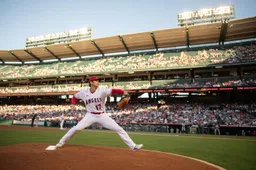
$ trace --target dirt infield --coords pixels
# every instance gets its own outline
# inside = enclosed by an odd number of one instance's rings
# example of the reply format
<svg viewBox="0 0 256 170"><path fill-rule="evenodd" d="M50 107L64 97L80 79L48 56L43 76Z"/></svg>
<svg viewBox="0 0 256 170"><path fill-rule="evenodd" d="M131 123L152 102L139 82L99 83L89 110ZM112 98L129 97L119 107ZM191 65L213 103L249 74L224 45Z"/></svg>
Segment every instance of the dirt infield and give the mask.
<svg viewBox="0 0 256 170"><path fill-rule="evenodd" d="M42 169L49 170L53 169L55 170L59 169L74 170L123 170L154 170L159 169L164 170L168 170L172 169L177 170L217 170L218 168L193 160L175 155L164 154L160 152L142 151L144 150L134 152L129 149L106 147L100 147L81 145L67 145L63 148L53 151L46 151L47 144L20 144L16 145L5 146L0 147L0 168L6 170L30 170L35 169L37 170Z"/></svg>
<svg viewBox="0 0 256 170"><path fill-rule="evenodd" d="M71 170L121 170L154 170L158 169L163 170L219 170L225 170L222 168L203 161L178 155L154 151L142 150L134 152L127 148L118 148L97 146L77 145L66 145L62 148L55 151L46 151L45 149L49 144L44 144L34 143L32 144L19 144L0 147L0 165L1 169L10 170L30 170L34 169L38 170L42 169L47 170L55 169L54 170L62 169ZM55 128L38 128L26 127L4 126L0 126L1 130L7 129L48 130L60 130Z"/></svg>

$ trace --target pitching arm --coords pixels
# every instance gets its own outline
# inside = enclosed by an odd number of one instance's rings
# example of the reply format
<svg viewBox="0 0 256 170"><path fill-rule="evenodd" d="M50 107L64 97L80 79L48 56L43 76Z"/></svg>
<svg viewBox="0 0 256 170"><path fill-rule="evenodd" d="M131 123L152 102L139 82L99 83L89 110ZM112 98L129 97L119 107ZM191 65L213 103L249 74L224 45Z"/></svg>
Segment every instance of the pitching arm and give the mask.
<svg viewBox="0 0 256 170"><path fill-rule="evenodd" d="M111 94L112 95L118 94L121 95L129 96L129 93L121 89L112 89Z"/></svg>

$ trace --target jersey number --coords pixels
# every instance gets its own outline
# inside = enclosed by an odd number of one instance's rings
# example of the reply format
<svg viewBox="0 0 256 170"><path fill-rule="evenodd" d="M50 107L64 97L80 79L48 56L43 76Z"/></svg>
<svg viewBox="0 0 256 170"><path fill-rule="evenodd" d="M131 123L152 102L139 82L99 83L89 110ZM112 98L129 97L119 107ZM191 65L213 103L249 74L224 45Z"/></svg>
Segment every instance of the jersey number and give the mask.
<svg viewBox="0 0 256 170"><path fill-rule="evenodd" d="M101 104L97 104L99 105L96 105L96 109L99 110L101 110Z"/></svg>

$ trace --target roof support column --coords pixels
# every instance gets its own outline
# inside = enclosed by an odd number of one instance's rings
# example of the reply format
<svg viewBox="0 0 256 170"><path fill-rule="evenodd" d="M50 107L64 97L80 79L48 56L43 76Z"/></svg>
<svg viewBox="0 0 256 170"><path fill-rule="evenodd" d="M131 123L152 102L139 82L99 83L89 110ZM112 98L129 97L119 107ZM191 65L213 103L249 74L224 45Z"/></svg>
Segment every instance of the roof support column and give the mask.
<svg viewBox="0 0 256 170"><path fill-rule="evenodd" d="M122 35L118 35L119 38L125 48L129 55L130 55L130 51L127 46L125 42L121 36Z"/></svg>
<svg viewBox="0 0 256 170"><path fill-rule="evenodd" d="M99 47L94 40L91 40L91 42L98 50L102 55L104 57L105 57L104 53L102 51Z"/></svg>
<svg viewBox="0 0 256 170"><path fill-rule="evenodd" d="M23 50L35 59L38 60L41 64L42 62L42 60L35 55L30 51L26 49Z"/></svg>
<svg viewBox="0 0 256 170"><path fill-rule="evenodd" d="M60 58L59 58L51 51L46 47L43 49L48 52L57 59L58 59L59 62L60 60Z"/></svg>
<svg viewBox="0 0 256 170"><path fill-rule="evenodd" d="M66 44L65 48L66 46L68 48L79 57L80 60L81 58L81 56L74 50L70 44Z"/></svg>
<svg viewBox="0 0 256 170"><path fill-rule="evenodd" d="M189 31L188 27L185 27L186 36L187 44L187 48L191 48L189 47L190 45L189 35Z"/></svg>
<svg viewBox="0 0 256 170"><path fill-rule="evenodd" d="M154 45L156 49L156 52L158 52L158 46L156 42L155 37L153 32L150 32L150 35L153 41Z"/></svg>
<svg viewBox="0 0 256 170"><path fill-rule="evenodd" d="M14 54L14 52L10 51L8 51L9 54L13 56L18 60L21 62L22 62L23 65L24 63L24 61L23 61Z"/></svg>
<svg viewBox="0 0 256 170"><path fill-rule="evenodd" d="M228 25L226 21L227 20L223 21L222 22L221 29L219 39L219 45L224 45L225 40L228 27Z"/></svg>
<svg viewBox="0 0 256 170"><path fill-rule="evenodd" d="M5 64L5 63L0 57L0 61L3 63L1 64Z"/></svg>

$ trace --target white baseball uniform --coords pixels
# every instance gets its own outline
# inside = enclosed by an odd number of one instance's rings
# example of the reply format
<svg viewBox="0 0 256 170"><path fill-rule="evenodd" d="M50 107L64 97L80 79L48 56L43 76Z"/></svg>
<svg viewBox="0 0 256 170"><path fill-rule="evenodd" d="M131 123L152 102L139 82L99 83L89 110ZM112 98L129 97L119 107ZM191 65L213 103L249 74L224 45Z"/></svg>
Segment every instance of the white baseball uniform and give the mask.
<svg viewBox="0 0 256 170"><path fill-rule="evenodd" d="M64 120L64 115L63 113L60 117L60 128L62 131L64 123L65 118Z"/></svg>
<svg viewBox="0 0 256 170"><path fill-rule="evenodd" d="M136 145L125 131L111 118L106 114L105 107L105 101L106 97L111 96L112 90L113 89L109 88L98 87L94 93L91 93L89 88L84 89L74 95L76 99L81 99L85 102L86 108L86 112L87 112L84 118L75 126L68 131L62 138L59 143L64 144L75 134L79 131L84 129L94 123L98 123L102 125L104 127L111 130L115 131L128 146L133 150Z"/></svg>
<svg viewBox="0 0 256 170"><path fill-rule="evenodd" d="M182 128L181 132L186 132L185 123L182 123Z"/></svg>
<svg viewBox="0 0 256 170"><path fill-rule="evenodd" d="M36 120L36 127L38 127L40 119L40 117L41 116L37 115Z"/></svg>

